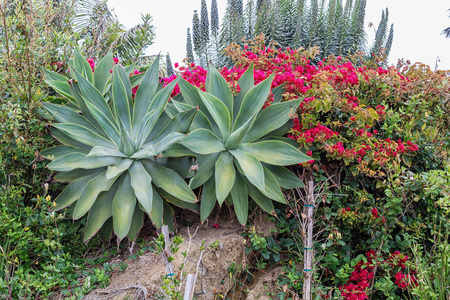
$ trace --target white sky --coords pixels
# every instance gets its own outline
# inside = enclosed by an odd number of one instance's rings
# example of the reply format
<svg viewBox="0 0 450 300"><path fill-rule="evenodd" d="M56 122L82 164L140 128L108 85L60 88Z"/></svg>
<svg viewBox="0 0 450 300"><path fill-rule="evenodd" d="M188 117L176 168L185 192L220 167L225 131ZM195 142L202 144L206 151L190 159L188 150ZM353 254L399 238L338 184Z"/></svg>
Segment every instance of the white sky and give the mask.
<svg viewBox="0 0 450 300"><path fill-rule="evenodd" d="M396 64L398 58L409 59L413 62L419 61L428 64L434 69L437 58L439 56L438 69L450 69L450 39L446 39L441 33L443 29L450 26L450 19L447 11L450 7L450 2L446 0L367 0L366 12L366 32L370 46L374 37L374 29L367 26L371 21L377 27L381 17L381 11L388 6L389 12L389 24L394 22L394 39L389 60L391 64ZM173 63L180 62L186 55L186 33L187 27L191 27L193 10L197 9L200 13L201 0L109 0L108 5L113 8L120 22L128 28L133 26L140 22L140 13L149 13L153 18L153 24L156 28L156 42L147 49L147 53L152 54L160 53L164 55L169 52ZM218 0L219 15L220 21L224 13L227 0ZM206 0L209 13L211 0Z"/></svg>

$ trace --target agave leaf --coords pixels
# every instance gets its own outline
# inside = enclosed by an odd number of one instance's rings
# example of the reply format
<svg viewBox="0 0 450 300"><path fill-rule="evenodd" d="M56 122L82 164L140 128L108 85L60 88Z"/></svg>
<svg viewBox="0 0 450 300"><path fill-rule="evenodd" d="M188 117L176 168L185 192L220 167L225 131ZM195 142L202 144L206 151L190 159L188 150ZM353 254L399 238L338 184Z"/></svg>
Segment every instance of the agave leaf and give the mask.
<svg viewBox="0 0 450 300"><path fill-rule="evenodd" d="M129 231L127 235L128 239L132 242L136 239L140 231L144 224L144 219L145 215L143 211L136 204L134 211Z"/></svg>
<svg viewBox="0 0 450 300"><path fill-rule="evenodd" d="M166 114L168 113L163 112L158 118L154 126L151 131L148 135L144 142L142 142L142 144L152 141L156 136L160 134L163 129L166 128L171 121L172 119Z"/></svg>
<svg viewBox="0 0 450 300"><path fill-rule="evenodd" d="M234 149L238 147L244 139L248 131L252 126L254 122L255 118L254 117L250 119L245 123L245 124L238 129L232 133L230 135L226 141L225 145L227 149Z"/></svg>
<svg viewBox="0 0 450 300"><path fill-rule="evenodd" d="M112 52L108 52L108 54L101 59L97 64L94 71L93 79L94 85L99 92L103 95L106 91L105 89L108 81L109 81L111 77L111 73L109 71L113 69L113 56Z"/></svg>
<svg viewBox="0 0 450 300"><path fill-rule="evenodd" d="M157 123L160 117L163 112L164 107L160 107L147 113L143 118L139 126L140 126L136 134L135 133L137 144L139 148L143 145L147 138L150 134ZM134 127L132 128L136 128L138 127Z"/></svg>
<svg viewBox="0 0 450 300"><path fill-rule="evenodd" d="M274 211L273 203L272 202L269 198L264 195L253 185L250 182L246 181L246 183L249 195L262 209L270 214L272 214Z"/></svg>
<svg viewBox="0 0 450 300"><path fill-rule="evenodd" d="M82 116L66 106L58 105L46 102L43 105L47 112L51 115L53 119L60 123L69 123L78 124L81 126L85 127L98 134L100 134L95 127Z"/></svg>
<svg viewBox="0 0 450 300"><path fill-rule="evenodd" d="M159 58L157 58L152 64L143 77L135 96L134 104L135 108L134 110L133 125L133 129L138 126L141 121L148 110L152 100L155 96L158 85L159 69Z"/></svg>
<svg viewBox="0 0 450 300"><path fill-rule="evenodd" d="M240 91L237 95L234 100L233 115L233 120L235 121L237 117L244 97L254 86L254 73L253 62L240 78L238 81L239 87L240 87Z"/></svg>
<svg viewBox="0 0 450 300"><path fill-rule="evenodd" d="M56 197L55 201L56 205L55 210L59 210L63 208L67 207L79 199L83 191L89 182L91 180L96 177L100 175L101 172L97 171L96 173L90 174L86 176L76 180L71 183Z"/></svg>
<svg viewBox="0 0 450 300"><path fill-rule="evenodd" d="M257 117L255 121L244 140L246 142L250 142L254 141L275 130L281 127L288 122L293 114L301 103L302 99L295 100L284 102L278 104L274 104L262 110Z"/></svg>
<svg viewBox="0 0 450 300"><path fill-rule="evenodd" d="M283 195L280 187L278 183L274 177L268 169L263 167L264 171L265 185L265 189L259 189L263 194L271 199L281 203L286 204L287 203Z"/></svg>
<svg viewBox="0 0 450 300"><path fill-rule="evenodd" d="M149 216L152 221L152 222L156 228L161 228L163 225L163 219L164 207L163 200L156 190L154 188L153 190L153 194L152 207L151 214L149 214Z"/></svg>
<svg viewBox="0 0 450 300"><path fill-rule="evenodd" d="M131 185L134 189L134 193L139 202L147 213L151 213L153 196L152 181L151 177L144 168L140 161L134 161L132 165L130 166L129 171L131 179Z"/></svg>
<svg viewBox="0 0 450 300"><path fill-rule="evenodd" d="M221 135L225 141L228 136L230 132L231 128L231 116L229 111L225 104L221 100L210 94L206 93L200 91L199 94L202 101L211 115L213 119L219 128Z"/></svg>
<svg viewBox="0 0 450 300"><path fill-rule="evenodd" d="M186 147L180 144L176 143L170 147L170 148L166 150L161 154L165 157L167 157L176 158L186 156L195 156L195 153Z"/></svg>
<svg viewBox="0 0 450 300"><path fill-rule="evenodd" d="M236 177L235 170L233 162L233 156L229 152L225 151L220 154L219 158L215 164L215 179L216 193L216 197L220 205L221 205L230 192L233 187Z"/></svg>
<svg viewBox="0 0 450 300"><path fill-rule="evenodd" d="M117 119L121 121L128 132L131 132L132 126L132 116L131 97L131 93L128 97L128 92L126 88L125 84L122 79L121 73L126 71L119 65L114 66L112 88L112 98L113 110L115 115Z"/></svg>
<svg viewBox="0 0 450 300"><path fill-rule="evenodd" d="M113 231L113 222L112 217L106 221L102 227L101 231L102 239L107 240L111 239Z"/></svg>
<svg viewBox="0 0 450 300"><path fill-rule="evenodd" d="M75 153L68 154L52 161L48 166L49 169L57 171L71 171L75 169L92 169L102 167L104 167L115 164L119 158L115 157L108 156L102 157L88 157L82 153Z"/></svg>
<svg viewBox="0 0 450 300"><path fill-rule="evenodd" d="M167 225L170 232L175 232L174 217L174 211L170 205L166 202L163 202L164 205L163 220L164 225Z"/></svg>
<svg viewBox="0 0 450 300"><path fill-rule="evenodd" d="M85 78L91 82L93 82L93 75L92 70L90 65L87 61L85 57L83 57L81 53L77 48L75 51L75 56L73 62L73 69L78 72Z"/></svg>
<svg viewBox="0 0 450 300"><path fill-rule="evenodd" d="M194 177L190 180L190 184L189 184L192 189L194 189L205 183L212 175L214 172L215 163L217 160L220 154L219 152L215 153L214 153L206 155L198 155L196 159L198 164L198 169Z"/></svg>
<svg viewBox="0 0 450 300"><path fill-rule="evenodd" d="M179 143L198 154L209 154L223 151L226 149L224 143L216 136L210 131L205 129L197 129L192 131L185 137L179 141Z"/></svg>
<svg viewBox="0 0 450 300"><path fill-rule="evenodd" d="M129 78L131 88L135 88L136 86L140 85L141 82L145 74L144 73L141 73L137 74L133 74L128 77L128 80ZM130 71L133 72L133 71L134 70Z"/></svg>
<svg viewBox="0 0 450 300"><path fill-rule="evenodd" d="M131 159L119 159L115 165L112 165L108 166L106 174L106 178L108 179L113 178L118 176L128 169L131 165L133 162L133 160Z"/></svg>
<svg viewBox="0 0 450 300"><path fill-rule="evenodd" d="M190 171L191 168L194 164L194 159L191 157L169 158L161 157L157 157L156 156L155 161L157 164L162 166L173 170L177 173L183 178L185 178L190 174L191 170Z"/></svg>
<svg viewBox="0 0 450 300"><path fill-rule="evenodd" d="M125 126L121 120L119 120L121 134L120 135L121 140L120 138L119 150L128 156L130 156L134 154L136 149L136 146L133 139L130 134L126 129Z"/></svg>
<svg viewBox="0 0 450 300"><path fill-rule="evenodd" d="M231 194L235 212L239 222L243 225L247 224L248 212L248 194L246 184L244 180L240 174L236 174L236 179L233 186L231 190Z"/></svg>
<svg viewBox="0 0 450 300"><path fill-rule="evenodd" d="M163 190L158 188L155 188L156 191L166 200L172 204L173 204L184 209L188 209L194 212L200 213L199 212L199 203L191 203L179 200Z"/></svg>
<svg viewBox="0 0 450 300"><path fill-rule="evenodd" d="M208 218L212 211L214 207L216 202L215 181L214 177L211 177L203 186L200 205L200 213L201 221L204 222Z"/></svg>
<svg viewBox="0 0 450 300"><path fill-rule="evenodd" d="M106 148L101 146L97 146L93 148L92 148L90 152L87 155L87 157L104 156L110 156L123 158L127 158L127 156L123 153L118 150L109 148Z"/></svg>
<svg viewBox="0 0 450 300"><path fill-rule="evenodd" d="M250 153L263 162L274 165L291 165L300 163L314 159L304 154L294 147L288 144L281 141L272 141L264 141L253 143L244 143L239 146L240 150Z"/></svg>
<svg viewBox="0 0 450 300"><path fill-rule="evenodd" d="M177 142L185 136L184 134L177 132L173 132L168 134L167 134L165 138L164 138L159 142L153 145L153 149L154 148L156 153L159 154L164 151Z"/></svg>
<svg viewBox="0 0 450 300"><path fill-rule="evenodd" d="M224 78L210 62L208 68L206 84L206 92L214 96L225 104L226 107L229 112L233 112L233 95L231 90L227 82Z"/></svg>
<svg viewBox="0 0 450 300"><path fill-rule="evenodd" d="M61 131L56 128L52 127L51 132L52 136L62 144L76 148L84 149L88 151L93 147L91 147L75 140L70 137L65 133Z"/></svg>
<svg viewBox="0 0 450 300"><path fill-rule="evenodd" d="M50 160L54 160L62 156L73 153L81 153L87 155L88 151L84 149L81 149L62 145L64 146L60 146L48 148L40 152L40 155L46 159Z"/></svg>
<svg viewBox="0 0 450 300"><path fill-rule="evenodd" d="M166 191L175 197L187 202L195 202L196 200L195 194L193 193L183 179L176 172L172 170L158 165L147 160L143 162L145 168L152 178L154 183L158 186Z"/></svg>
<svg viewBox="0 0 450 300"><path fill-rule="evenodd" d="M287 83L284 83L272 89L272 93L274 97L274 99L271 105L279 103L282 101L282 96L285 90L284 88L286 84Z"/></svg>
<svg viewBox="0 0 450 300"><path fill-rule="evenodd" d="M68 82L68 78L65 76L55 72L49 70L45 70L45 72L44 81L56 91L60 94L72 101L76 101L72 95Z"/></svg>
<svg viewBox="0 0 450 300"><path fill-rule="evenodd" d="M96 119L106 134L114 143L117 147L120 143L120 135L119 131L116 126L117 126L115 120L109 118L101 111L95 106L89 102L87 101L86 100L86 105L92 114Z"/></svg>
<svg viewBox="0 0 450 300"><path fill-rule="evenodd" d="M136 204L136 199L135 195L131 186L131 181L129 173L125 172L120 178L119 184L112 203L113 221L114 232L117 236L119 240L122 240L128 233L130 229L134 211Z"/></svg>
<svg viewBox="0 0 450 300"><path fill-rule="evenodd" d="M151 143L157 143L161 141L167 137L167 135L178 132L179 133L186 133L189 129L195 116L197 112L197 108L193 108L188 110L187 110L176 115L168 124L155 138Z"/></svg>
<svg viewBox="0 0 450 300"><path fill-rule="evenodd" d="M103 225L112 215L112 201L116 192L118 185L118 181L116 181L109 191L102 192L94 203L89 211L85 231L85 241L91 239L100 229Z"/></svg>
<svg viewBox="0 0 450 300"><path fill-rule="evenodd" d="M100 135L88 128L78 124L68 123L59 123L51 125L54 127L64 132L71 138L79 142L92 147L98 146L102 146L110 148L114 148L116 147L114 143Z"/></svg>
<svg viewBox="0 0 450 300"><path fill-rule="evenodd" d="M276 129L265 135L262 139L272 138L274 137L279 138L284 135L288 133L292 128L294 124L295 123L291 120L289 120L286 123L277 129Z"/></svg>
<svg viewBox="0 0 450 300"><path fill-rule="evenodd" d="M303 182L295 175L287 169L281 166L276 166L268 164L263 164L265 168L267 168L272 174L280 186L285 189L303 188L304 186Z"/></svg>
<svg viewBox="0 0 450 300"><path fill-rule="evenodd" d="M172 98L171 101L171 102L177 111L180 112L193 108L193 106L189 105L189 104L177 101ZM178 95L180 95L179 93Z"/></svg>
<svg viewBox="0 0 450 300"><path fill-rule="evenodd" d="M71 171L66 172L62 172L60 171L55 174L54 179L60 182L71 182L89 175L99 171L103 169L104 168L97 168L93 169L75 169Z"/></svg>
<svg viewBox="0 0 450 300"><path fill-rule="evenodd" d="M79 198L77 202L73 213L73 217L75 220L80 218L86 214L92 206L95 201L100 193L109 190L114 183L118 177L114 177L110 179L106 179L106 170L101 173L101 174L94 178L89 181Z"/></svg>
<svg viewBox="0 0 450 300"><path fill-rule="evenodd" d="M135 159L147 159L153 156L154 156L158 155L152 145L148 145L147 147L143 148L137 152L133 154L130 158Z"/></svg>
<svg viewBox="0 0 450 300"><path fill-rule="evenodd" d="M265 189L264 173L263 168L260 162L256 157L251 154L238 149L230 150L229 151L237 160L245 175L249 181L257 187L263 190Z"/></svg>
<svg viewBox="0 0 450 300"><path fill-rule="evenodd" d="M272 81L275 75L273 74L257 85L252 88L244 97L237 117L233 129L233 131L243 126L246 122L260 111L267 98L269 94Z"/></svg>
<svg viewBox="0 0 450 300"><path fill-rule="evenodd" d="M212 125L210 121L206 116L200 109L193 121L192 125L191 126L191 130L200 129L204 129L208 130L212 132L219 132L219 129L215 130Z"/></svg>
<svg viewBox="0 0 450 300"><path fill-rule="evenodd" d="M179 112L175 106L171 103L168 103L165 108L165 112L168 114L170 118L174 118Z"/></svg>
<svg viewBox="0 0 450 300"><path fill-rule="evenodd" d="M210 113L202 101L199 94L200 90L185 80L186 79L180 78L179 85L181 93L185 102L194 107L198 107L203 114L211 125L214 130L217 134L221 134L219 128L212 117ZM204 118L200 115L200 117L198 113L196 119L199 118L199 124L194 120L197 127L195 128L199 128L210 129L207 127L201 127L200 124L205 124Z"/></svg>

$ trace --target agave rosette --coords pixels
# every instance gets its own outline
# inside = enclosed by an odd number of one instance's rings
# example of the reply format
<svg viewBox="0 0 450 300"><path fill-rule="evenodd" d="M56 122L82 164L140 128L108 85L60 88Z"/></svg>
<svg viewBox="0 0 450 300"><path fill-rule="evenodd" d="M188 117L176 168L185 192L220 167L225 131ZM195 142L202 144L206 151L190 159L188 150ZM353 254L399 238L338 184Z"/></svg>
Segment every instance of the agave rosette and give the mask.
<svg viewBox="0 0 450 300"><path fill-rule="evenodd" d="M133 100L132 95L132 83L126 70L120 65L112 66L112 56L106 56L98 65L93 75L89 65L78 52L71 66L72 79L68 81L69 90L65 90L66 95L71 101L69 105L63 105L44 103L44 107L56 122L52 126L52 135L64 145L47 149L40 154L53 161L47 166L52 170L59 172L54 176L57 180L70 183L55 200L57 209L73 206L72 216L76 220L88 214L85 232L85 239L90 239L100 228L107 236L114 232L120 240L127 236L133 241L143 224L145 213L150 217L155 226L159 227L165 224L172 225L173 210L166 200L178 206L197 210L196 197L184 180L189 174L193 162L192 158L173 158L162 156L163 152L185 135L197 113L197 108L190 108L170 116L164 111L176 81L163 88L159 85L158 74L159 64L157 59L146 73L139 80L140 85ZM106 63L104 59L111 60L111 66Z"/></svg>
<svg viewBox="0 0 450 300"><path fill-rule="evenodd" d="M275 103L264 109L262 108L271 90L272 76L254 86L253 65L239 79L240 92L234 95L226 81L211 64L208 69L206 81L206 92L201 91L183 79L178 82L185 103L174 101L173 105L179 109L185 109L190 106L199 107L199 111L193 123L190 133L166 152L175 155L184 155L190 152L195 153L199 171L189 182L192 189L202 186L200 211L202 220L206 220L214 207L217 200L221 206L224 201L233 205L239 222L245 225L248 215L248 201L249 195L263 210L273 213L273 200L286 204L281 188L291 189L304 186L300 179L283 166L301 163L312 159L293 146L288 139L282 137L292 126L291 116L301 102L301 98L280 103L281 96L280 89L274 92L279 94Z"/></svg>

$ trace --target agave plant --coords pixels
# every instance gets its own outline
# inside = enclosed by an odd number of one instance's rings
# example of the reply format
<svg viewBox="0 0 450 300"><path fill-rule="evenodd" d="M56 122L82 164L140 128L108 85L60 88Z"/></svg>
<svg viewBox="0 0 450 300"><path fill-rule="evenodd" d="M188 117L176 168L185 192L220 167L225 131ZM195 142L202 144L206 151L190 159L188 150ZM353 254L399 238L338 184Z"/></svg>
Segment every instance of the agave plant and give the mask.
<svg viewBox="0 0 450 300"><path fill-rule="evenodd" d="M197 112L197 108L191 108L170 116L164 111L176 81L163 88L158 87L158 76L159 64L157 59L141 79L135 98L132 97L132 83L126 70L120 65L112 66L112 56L108 55L99 63L94 74L83 56L77 52L70 69L72 77L66 84L54 74L48 75L47 81L58 88L70 100L68 105L44 103L44 108L56 122L52 126L52 135L64 145L44 150L41 155L53 161L47 166L52 170L58 171L54 179L70 183L55 200L57 210L72 205L74 220L88 215L85 231L85 240L89 239L103 227L102 231L108 236L114 231L120 241L126 236L133 241L143 224L145 213L149 216L155 226L160 227L163 223L171 225L173 210L166 200L176 205L196 210L195 195L184 180L189 173L193 162L193 158L177 158L163 157L161 153L183 137L189 128Z"/></svg>
<svg viewBox="0 0 450 300"><path fill-rule="evenodd" d="M234 205L236 214L240 223L245 224L248 216L248 199L249 195L262 209L270 213L274 211L271 199L286 204L281 188L289 189L304 186L300 179L283 166L301 163L312 159L290 144L289 139L281 137L291 128L290 118L300 103L301 99L273 104L265 109L262 108L271 90L272 76L255 86L252 65L239 79L240 92L234 95L226 81L214 67L210 64L206 80L206 92L201 91L183 79L178 82L185 103L173 102L174 106L181 110L193 106L199 107L199 111L193 123L191 132L165 153L177 156L193 153L197 156L198 171L190 181L190 187L194 189L202 186L200 211L202 222L209 216L217 200L221 206L224 201Z"/></svg>

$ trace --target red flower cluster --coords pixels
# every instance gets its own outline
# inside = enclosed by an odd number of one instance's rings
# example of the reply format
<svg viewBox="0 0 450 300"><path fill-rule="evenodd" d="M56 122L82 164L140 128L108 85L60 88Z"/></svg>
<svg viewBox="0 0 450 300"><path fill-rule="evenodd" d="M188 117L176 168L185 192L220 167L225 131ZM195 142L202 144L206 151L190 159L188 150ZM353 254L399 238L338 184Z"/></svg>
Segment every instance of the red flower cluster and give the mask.
<svg viewBox="0 0 450 300"><path fill-rule="evenodd" d="M92 70L93 73L95 69L95 63L93 58L87 58L87 62L88 62Z"/></svg>
<svg viewBox="0 0 450 300"><path fill-rule="evenodd" d="M375 264L376 252L373 250L371 250L366 253L367 261L365 264L362 260L355 266L355 268L346 284L340 288L342 297L347 300L361 300L368 299L367 290L368 289L370 280L374 277L373 269L375 268Z"/></svg>

